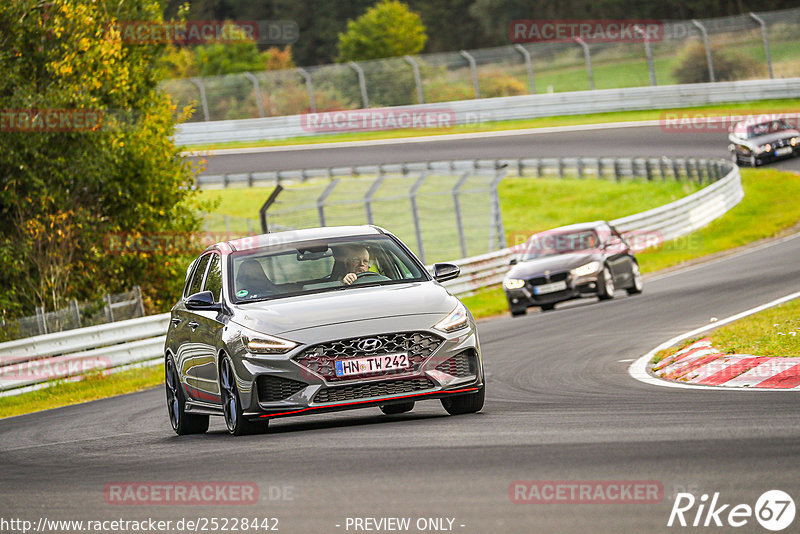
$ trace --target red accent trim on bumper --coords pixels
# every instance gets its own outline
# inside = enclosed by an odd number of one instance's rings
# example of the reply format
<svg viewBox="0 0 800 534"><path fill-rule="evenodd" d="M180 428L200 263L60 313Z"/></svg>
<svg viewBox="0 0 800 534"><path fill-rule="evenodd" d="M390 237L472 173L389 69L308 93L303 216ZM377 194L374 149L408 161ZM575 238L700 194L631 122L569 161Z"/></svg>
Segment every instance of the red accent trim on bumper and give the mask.
<svg viewBox="0 0 800 534"><path fill-rule="evenodd" d="M420 397L435 394L442 394L470 392L480 390L476 387L472 387L458 390L427 392L423 393L398 396L377 400L370 400L358 401L336 404L331 404L323 406L319 406L309 407L287 412L260 415L259 418L291 415L317 409L327 409L333 407L355 405L369 403L379 403L382 401L387 401L408 398Z"/></svg>

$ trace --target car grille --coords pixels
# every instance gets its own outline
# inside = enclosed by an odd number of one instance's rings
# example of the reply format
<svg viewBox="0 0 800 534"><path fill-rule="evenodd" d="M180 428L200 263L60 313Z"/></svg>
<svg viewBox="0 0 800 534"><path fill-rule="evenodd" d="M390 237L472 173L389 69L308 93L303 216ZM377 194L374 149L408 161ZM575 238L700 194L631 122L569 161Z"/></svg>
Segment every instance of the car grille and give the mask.
<svg viewBox="0 0 800 534"><path fill-rule="evenodd" d="M436 370L443 372L455 377L463 377L474 376L476 372L475 352L471 350L466 350L448 359L437 366Z"/></svg>
<svg viewBox="0 0 800 534"><path fill-rule="evenodd" d="M328 381L353 380L354 376L337 377L335 371L335 361L340 360L403 352L407 353L411 365L410 370L418 371L421 365L442 343L443 339L438 336L425 332L400 332L339 340L311 346L293 358L301 366L323 377ZM359 344L367 340L376 340L381 341L381 346L377 350L369 351L359 348ZM369 376L383 376L395 374L399 371L383 371L370 374Z"/></svg>
<svg viewBox="0 0 800 534"><path fill-rule="evenodd" d="M339 402L410 393L434 388L435 384L431 380L423 378L409 379L388 380L364 384L341 386L320 389L312 401L318 403Z"/></svg>
<svg viewBox="0 0 800 534"><path fill-rule="evenodd" d="M527 281L530 286L534 286L546 284L554 282L562 281L566 280L568 276L568 272L563 272L559 273L553 274L548 277L538 277L530 279Z"/></svg>
<svg viewBox="0 0 800 534"><path fill-rule="evenodd" d="M275 376L261 375L257 377L257 389L260 402L271 402L283 400L304 389L308 384L302 382Z"/></svg>

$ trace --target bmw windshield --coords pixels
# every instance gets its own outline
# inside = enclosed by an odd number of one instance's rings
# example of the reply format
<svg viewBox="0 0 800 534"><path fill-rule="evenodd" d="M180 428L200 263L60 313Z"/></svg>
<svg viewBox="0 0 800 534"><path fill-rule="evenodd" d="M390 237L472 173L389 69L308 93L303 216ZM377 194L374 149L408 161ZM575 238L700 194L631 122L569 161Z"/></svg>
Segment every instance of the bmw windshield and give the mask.
<svg viewBox="0 0 800 534"><path fill-rule="evenodd" d="M358 287L426 281L430 279L424 269L405 249L388 236L364 236L277 245L254 250L241 251L231 254L229 268L229 287L233 302L240 303L276 299L304 294L343 290Z"/></svg>
<svg viewBox="0 0 800 534"><path fill-rule="evenodd" d="M589 230L574 232L562 232L558 233L546 232L535 234L528 239L524 246L520 261L528 261L540 258L562 254L588 250L598 248L600 242L596 232Z"/></svg>

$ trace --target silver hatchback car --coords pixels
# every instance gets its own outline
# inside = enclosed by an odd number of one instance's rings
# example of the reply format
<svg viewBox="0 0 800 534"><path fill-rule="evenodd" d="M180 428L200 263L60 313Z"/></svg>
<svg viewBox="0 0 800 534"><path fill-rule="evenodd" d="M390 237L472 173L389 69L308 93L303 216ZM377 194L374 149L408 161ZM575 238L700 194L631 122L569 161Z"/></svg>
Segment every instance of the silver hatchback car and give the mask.
<svg viewBox="0 0 800 534"><path fill-rule="evenodd" d="M459 268L451 264L435 264L432 277L411 251L393 234L374 226L320 228L276 233L219 243L208 248L190 265L182 297L173 308L165 346L166 398L172 428L180 435L207 431L210 415L222 415L230 434L238 435L263 431L271 418L377 406L387 415L408 412L419 399L439 399L450 415L477 412L483 407L485 387L481 354L475 321L465 306L439 283L459 276Z"/></svg>

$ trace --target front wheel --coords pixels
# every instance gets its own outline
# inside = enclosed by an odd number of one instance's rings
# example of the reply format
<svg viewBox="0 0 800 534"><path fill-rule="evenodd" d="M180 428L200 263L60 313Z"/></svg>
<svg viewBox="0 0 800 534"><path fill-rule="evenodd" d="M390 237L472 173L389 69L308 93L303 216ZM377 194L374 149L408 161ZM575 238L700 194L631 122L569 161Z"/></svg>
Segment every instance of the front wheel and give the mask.
<svg viewBox="0 0 800 534"><path fill-rule="evenodd" d="M482 386L478 391L474 393L443 398L441 401L443 408L451 415L457 415L477 412L483 408L485 396L485 386Z"/></svg>
<svg viewBox="0 0 800 534"><path fill-rule="evenodd" d="M598 284L600 288L598 296L600 300L606 300L613 299L615 291L616 290L612 274L606 265L603 270Z"/></svg>
<svg viewBox="0 0 800 534"><path fill-rule="evenodd" d="M185 397L182 386L180 382L174 362L171 356L167 356L165 363L165 384L167 405L170 421L173 429L178 435L197 434L205 433L208 429L209 425L209 415L189 414L185 412Z"/></svg>
<svg viewBox="0 0 800 534"><path fill-rule="evenodd" d="M220 382L223 406L223 413L226 426L230 434L238 436L262 432L268 428L269 420L255 422L248 419L244 416L238 392L238 388L232 363L229 357L225 355L220 367Z"/></svg>

